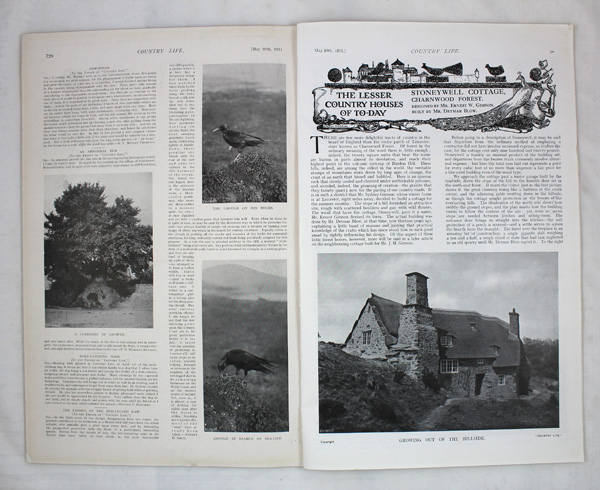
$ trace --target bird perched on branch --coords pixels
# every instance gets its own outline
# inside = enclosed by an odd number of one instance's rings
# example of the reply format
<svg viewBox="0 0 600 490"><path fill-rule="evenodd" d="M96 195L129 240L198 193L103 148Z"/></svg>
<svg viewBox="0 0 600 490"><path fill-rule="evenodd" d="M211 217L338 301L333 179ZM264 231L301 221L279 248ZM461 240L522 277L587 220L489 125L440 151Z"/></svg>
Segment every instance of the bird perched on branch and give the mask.
<svg viewBox="0 0 600 490"><path fill-rule="evenodd" d="M268 374L275 374L269 368L277 365L272 362L249 353L240 349L235 349L226 353L220 361L218 365L219 371L223 371L228 365L233 365L236 369L236 376L240 370L244 371L246 377L249 371L253 370L262 372Z"/></svg>
<svg viewBox="0 0 600 490"><path fill-rule="evenodd" d="M229 143L230 149L235 147L238 151L238 157L242 150L246 147L258 146L269 141L258 137L254 136L230 129L227 125L222 125L212 131L213 132L221 131L223 138L228 145Z"/></svg>
<svg viewBox="0 0 600 490"><path fill-rule="evenodd" d="M485 65L486 68L492 76L498 76L503 74L505 70L504 69L502 65L497 66L493 67L488 64Z"/></svg>

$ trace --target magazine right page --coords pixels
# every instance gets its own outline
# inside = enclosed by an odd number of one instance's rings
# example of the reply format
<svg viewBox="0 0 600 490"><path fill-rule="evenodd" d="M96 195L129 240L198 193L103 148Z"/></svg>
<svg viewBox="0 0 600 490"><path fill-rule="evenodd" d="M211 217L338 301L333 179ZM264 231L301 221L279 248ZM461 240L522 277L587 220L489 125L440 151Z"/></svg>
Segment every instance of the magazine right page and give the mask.
<svg viewBox="0 0 600 490"><path fill-rule="evenodd" d="M353 469L545 463L583 461L580 253L579 205L572 25L421 24L413 23L323 23L298 26L298 90L302 392L304 465L314 469Z"/></svg>

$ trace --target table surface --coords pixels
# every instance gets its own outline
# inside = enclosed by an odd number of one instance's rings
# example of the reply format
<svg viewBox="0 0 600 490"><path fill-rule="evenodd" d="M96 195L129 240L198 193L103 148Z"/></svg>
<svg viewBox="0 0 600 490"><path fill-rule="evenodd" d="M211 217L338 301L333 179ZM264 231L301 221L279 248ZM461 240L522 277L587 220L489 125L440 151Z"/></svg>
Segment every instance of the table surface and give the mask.
<svg viewBox="0 0 600 490"><path fill-rule="evenodd" d="M595 131L600 124L594 102L599 99L597 80L600 76L597 50L599 43L600 2L593 0L550 2L544 0L491 2L483 0L433 1L413 0L395 1L315 0L296 2L281 0L228 0L208 1L174 0L103 0L99 2L84 0L0 0L0 134L3 177L0 182L3 204L1 208L0 248L2 260L0 287L2 341L0 349L0 489L34 489L142 488L146 489L203 488L346 488L360 488L375 483L400 488L430 488L451 482L454 488L504 489L569 488L598 488L600 472L597 406L599 402L598 378L600 366L594 359L599 346L598 322L600 305L595 296L599 283L597 247L600 226L596 214L600 184L600 171L594 158L600 149ZM316 472L298 468L264 469L71 466L27 464L24 459L24 436L21 267L20 72L20 37L23 33L102 29L220 25L292 25L302 22L335 20L481 22L512 23L571 23L575 25L575 42L583 248L584 376L586 439L586 462L581 464L345 472Z"/></svg>

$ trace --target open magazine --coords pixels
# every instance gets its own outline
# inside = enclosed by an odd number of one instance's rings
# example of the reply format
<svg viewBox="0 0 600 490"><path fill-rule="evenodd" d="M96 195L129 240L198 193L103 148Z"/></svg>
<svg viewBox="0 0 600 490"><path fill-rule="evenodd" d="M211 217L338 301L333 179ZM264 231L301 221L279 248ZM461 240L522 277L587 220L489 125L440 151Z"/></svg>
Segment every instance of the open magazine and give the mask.
<svg viewBox="0 0 600 490"><path fill-rule="evenodd" d="M318 23L287 27L224 27L34 34L22 38L24 295L27 458L31 462L199 466L303 466L314 469L400 468L582 461L583 453L579 202L572 30L570 26L386 23Z"/></svg>

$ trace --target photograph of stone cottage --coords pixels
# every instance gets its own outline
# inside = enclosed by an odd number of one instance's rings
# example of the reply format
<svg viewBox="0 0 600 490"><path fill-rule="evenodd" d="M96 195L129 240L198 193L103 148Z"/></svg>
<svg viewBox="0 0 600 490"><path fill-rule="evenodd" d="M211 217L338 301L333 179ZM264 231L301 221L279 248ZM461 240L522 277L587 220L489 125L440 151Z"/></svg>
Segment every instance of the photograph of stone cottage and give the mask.
<svg viewBox="0 0 600 490"><path fill-rule="evenodd" d="M558 269L556 253L464 253L422 254L323 254L319 256L319 423L321 432L375 432L546 428L559 426L558 349Z"/></svg>
<svg viewBox="0 0 600 490"><path fill-rule="evenodd" d="M525 350L520 337L519 315L514 309L509 314L509 322L473 311L447 310L429 307L427 277L419 272L406 273L406 303L402 304L373 294L368 298L344 344L344 352L371 359L384 359L414 378L419 378L427 372L439 374L440 383L448 392L456 396L511 397L528 394L529 366Z"/></svg>

